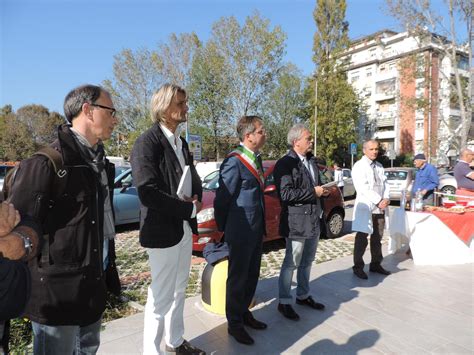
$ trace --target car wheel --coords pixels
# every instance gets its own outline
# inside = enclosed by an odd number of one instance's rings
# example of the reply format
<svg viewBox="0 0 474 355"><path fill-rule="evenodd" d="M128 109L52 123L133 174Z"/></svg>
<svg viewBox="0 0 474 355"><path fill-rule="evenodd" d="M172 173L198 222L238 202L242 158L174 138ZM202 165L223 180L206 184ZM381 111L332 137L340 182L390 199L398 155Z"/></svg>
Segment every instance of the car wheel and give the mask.
<svg viewBox="0 0 474 355"><path fill-rule="evenodd" d="M344 219L343 214L339 211L334 211L328 216L326 224L327 233L327 237L330 238L335 238L339 237L342 233L344 224Z"/></svg>
<svg viewBox="0 0 474 355"><path fill-rule="evenodd" d="M456 190L455 186L447 185L445 186L441 189L441 192L449 194L455 194Z"/></svg>

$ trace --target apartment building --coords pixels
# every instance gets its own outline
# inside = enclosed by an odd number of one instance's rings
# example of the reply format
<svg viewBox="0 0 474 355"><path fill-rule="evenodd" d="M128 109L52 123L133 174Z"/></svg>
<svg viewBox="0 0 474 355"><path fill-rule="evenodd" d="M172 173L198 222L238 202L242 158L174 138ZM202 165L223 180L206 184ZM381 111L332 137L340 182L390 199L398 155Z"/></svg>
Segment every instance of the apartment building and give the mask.
<svg viewBox="0 0 474 355"><path fill-rule="evenodd" d="M346 77L364 101L364 113L360 121L359 131L362 138L377 138L387 150L393 150L396 154L424 152L433 163L444 164L458 147L459 136L453 133L460 124L460 109L449 81L455 79L451 60L440 51L436 40L441 38L431 36L423 40L410 36L407 32L399 33L387 29L352 42L348 52L350 61ZM462 77L468 78L470 71L467 52L457 49L457 67Z"/></svg>

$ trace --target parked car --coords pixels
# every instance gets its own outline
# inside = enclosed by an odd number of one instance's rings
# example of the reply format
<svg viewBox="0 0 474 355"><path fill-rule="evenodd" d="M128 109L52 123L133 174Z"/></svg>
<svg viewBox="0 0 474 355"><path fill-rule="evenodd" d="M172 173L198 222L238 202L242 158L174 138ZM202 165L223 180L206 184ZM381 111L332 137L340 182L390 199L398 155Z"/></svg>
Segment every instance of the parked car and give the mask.
<svg viewBox="0 0 474 355"><path fill-rule="evenodd" d="M134 186L130 167L116 177L114 183L114 198L113 202L115 214L115 226L119 225L139 222L139 213L140 209L138 196L136 187Z"/></svg>
<svg viewBox="0 0 474 355"><path fill-rule="evenodd" d="M387 181L390 188L390 201L400 201L402 195L402 191L406 191L406 201L411 201L411 192L413 185L416 173L416 168L404 167L399 167L395 168L385 168L385 176L387 177Z"/></svg>
<svg viewBox="0 0 474 355"><path fill-rule="evenodd" d="M356 193L351 174L351 170L346 168L342 168L344 185L344 199L347 199L355 197ZM332 181L334 178L334 169L332 168L328 168L327 170L327 174L329 174L329 177Z"/></svg>
<svg viewBox="0 0 474 355"><path fill-rule="evenodd" d="M202 251L207 242L218 241L222 238L222 234L217 231L217 226L214 217L214 212L213 203L215 196L215 192L219 185L219 176L217 175L207 183L203 192L203 207L197 216L199 235L193 235L193 251ZM273 172L275 161L264 161L263 165L265 172L265 189L266 225L267 235L264 242L281 238L278 231L281 206L274 181ZM342 235L345 214L343 200L340 191L335 184L329 184L330 194L325 200L324 209L324 215L326 222L326 226L328 237L333 238ZM327 168L319 165L321 181L325 184L333 181L331 174L327 174Z"/></svg>
<svg viewBox="0 0 474 355"><path fill-rule="evenodd" d="M439 181L438 190L444 193L456 194L455 193L457 188L457 183L455 178L454 177L454 172L452 171L448 171L439 176Z"/></svg>

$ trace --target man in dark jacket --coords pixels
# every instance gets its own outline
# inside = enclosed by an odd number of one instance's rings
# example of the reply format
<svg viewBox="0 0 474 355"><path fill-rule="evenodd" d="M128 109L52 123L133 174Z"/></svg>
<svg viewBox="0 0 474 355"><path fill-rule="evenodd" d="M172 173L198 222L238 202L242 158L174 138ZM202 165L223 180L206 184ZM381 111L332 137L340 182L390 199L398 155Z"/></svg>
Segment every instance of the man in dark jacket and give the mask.
<svg viewBox="0 0 474 355"><path fill-rule="evenodd" d="M278 309L287 319L298 320L299 316L292 307L291 284L294 270L297 269L296 304L305 305L318 310L324 309L324 305L315 301L310 294L309 281L311 266L315 256L320 234L320 221L323 211L321 197L329 195L328 191L319 186L319 171L315 159L309 154L313 143L310 131L303 124L296 124L290 130L287 137L288 143L292 148L287 155L278 160L275 166L274 173L275 181L281 202L280 235L286 237L286 251L279 278L279 302Z"/></svg>
<svg viewBox="0 0 474 355"><path fill-rule="evenodd" d="M133 180L137 188L140 201L140 244L147 249L151 272L151 284L148 291L148 297L145 309L143 354L160 354L160 344L164 335L167 353L188 354L204 354L203 351L193 346L183 338L184 332L184 323L183 316L185 297L185 290L188 282L192 250L192 234L197 232L196 214L201 210L202 186L186 142L180 135L179 125L187 120L187 96L185 90L176 85L164 84L153 96L151 102L151 116L154 124L136 140L131 156ZM181 181L182 189L178 190Z"/></svg>
<svg viewBox="0 0 474 355"><path fill-rule="evenodd" d="M84 85L73 90L66 96L64 104L65 115L70 125L63 125L58 128L58 137L50 146L61 153L64 169L56 171L49 157L36 155L21 162L12 186L11 201L20 212L32 216L43 227L42 247L37 257L29 262L32 282L31 297L26 309L26 315L32 320L35 354L70 354L74 352L95 353L99 347L101 319L106 299L106 269L114 266L113 238L115 234L112 204L114 169L105 157L102 141L110 138L113 130L118 122L110 95L102 88L92 85Z"/></svg>

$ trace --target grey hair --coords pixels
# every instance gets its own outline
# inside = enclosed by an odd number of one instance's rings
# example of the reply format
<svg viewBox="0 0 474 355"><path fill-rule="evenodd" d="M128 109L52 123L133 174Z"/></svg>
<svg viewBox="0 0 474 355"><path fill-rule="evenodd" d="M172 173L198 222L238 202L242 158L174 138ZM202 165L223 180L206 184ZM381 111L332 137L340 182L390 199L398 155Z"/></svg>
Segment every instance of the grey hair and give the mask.
<svg viewBox="0 0 474 355"><path fill-rule="evenodd" d="M379 141L374 139L369 139L371 140L367 140L363 142L363 150L365 150L367 146L368 143L375 143L379 146L377 147L380 147L380 145Z"/></svg>
<svg viewBox="0 0 474 355"><path fill-rule="evenodd" d="M239 119L239 120L236 128L238 136L241 142L243 142L246 134L249 134L254 132L256 128L255 125L256 122L261 122L259 123L263 124L263 120L260 117L256 116L244 116Z"/></svg>
<svg viewBox="0 0 474 355"><path fill-rule="evenodd" d="M290 129L287 136L287 142L290 147L293 147L295 142L296 141L300 139L305 131L309 131L309 130L306 125L305 125L301 123L296 123L298 124L293 125Z"/></svg>
<svg viewBox="0 0 474 355"><path fill-rule="evenodd" d="M464 158L468 155L473 153L474 151L468 148L463 148L465 149L462 149L459 156L462 158Z"/></svg>
<svg viewBox="0 0 474 355"><path fill-rule="evenodd" d="M68 122L72 124L72 120L78 116L82 111L82 107L84 103L93 104L100 96L102 92L110 97L109 92L99 86L87 84L75 88L68 93L65 98L64 103L64 110L65 116Z"/></svg>
<svg viewBox="0 0 474 355"><path fill-rule="evenodd" d="M184 88L174 84L166 83L152 96L150 104L150 110L151 118L153 122L165 122L165 111L169 108L171 104L173 99L177 94L179 92L183 94L187 97L187 94Z"/></svg>

